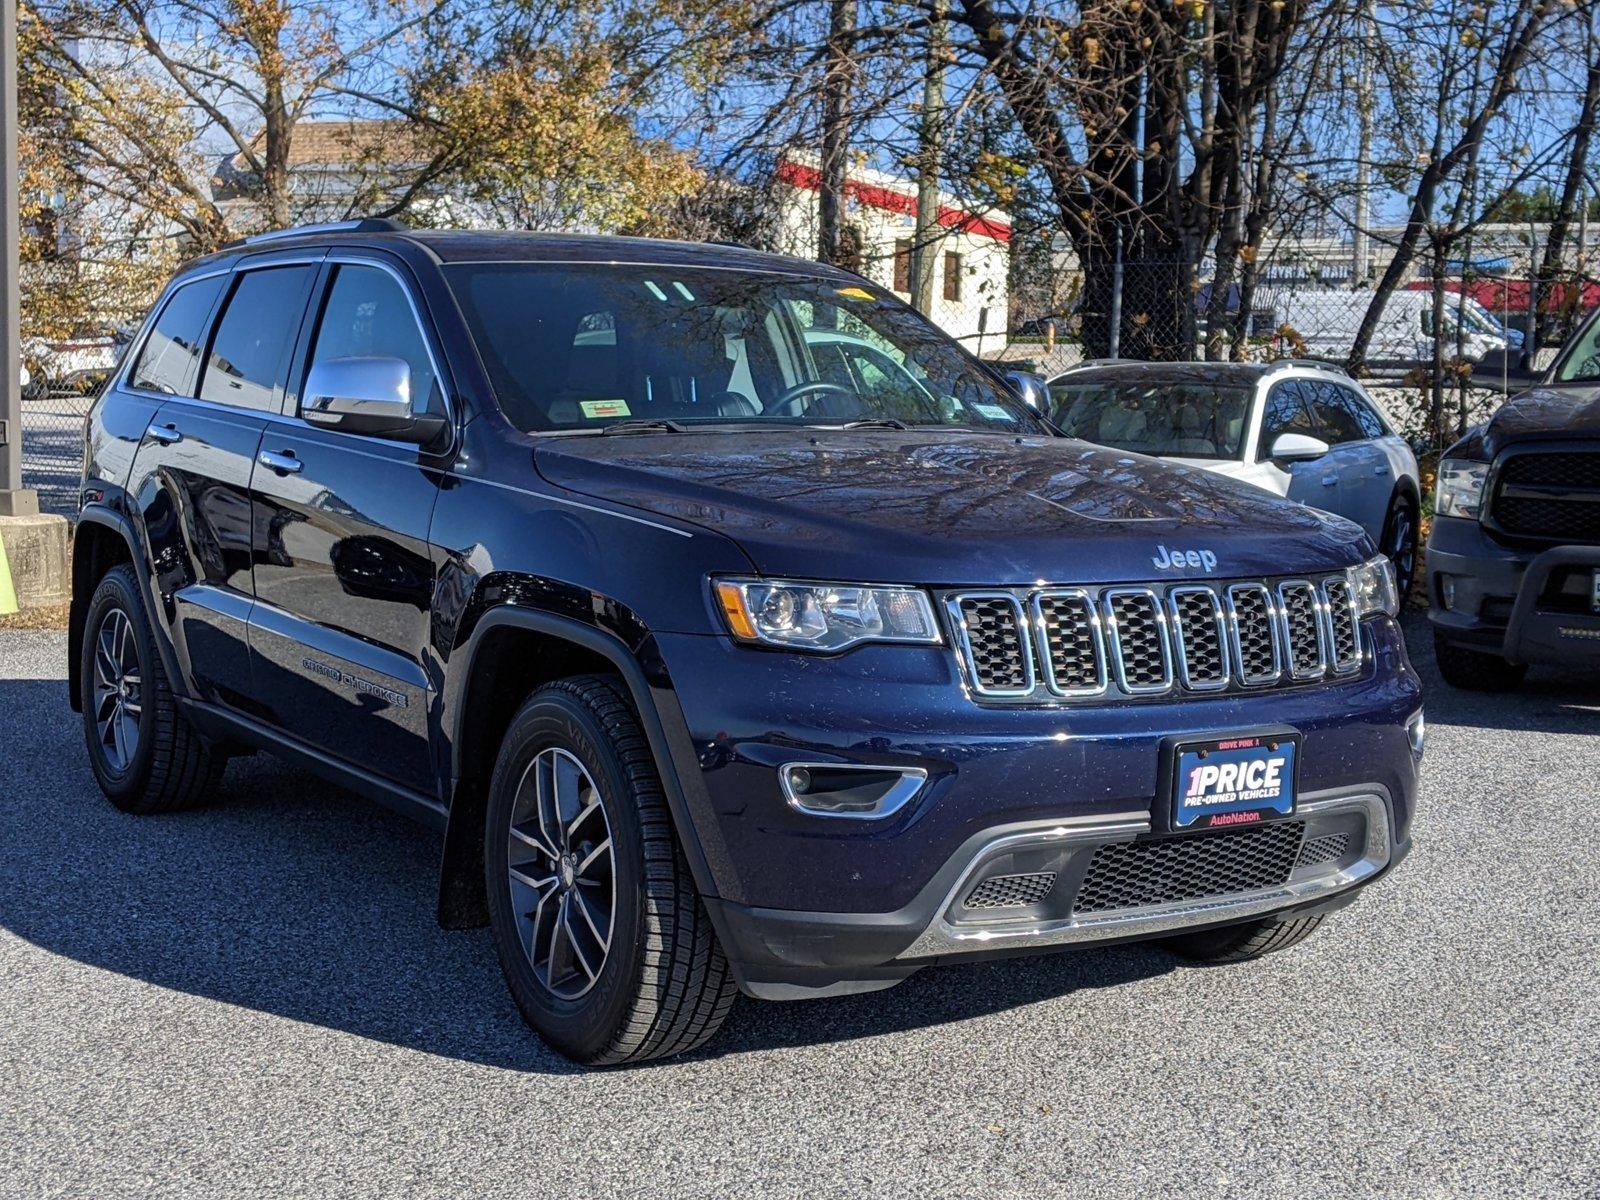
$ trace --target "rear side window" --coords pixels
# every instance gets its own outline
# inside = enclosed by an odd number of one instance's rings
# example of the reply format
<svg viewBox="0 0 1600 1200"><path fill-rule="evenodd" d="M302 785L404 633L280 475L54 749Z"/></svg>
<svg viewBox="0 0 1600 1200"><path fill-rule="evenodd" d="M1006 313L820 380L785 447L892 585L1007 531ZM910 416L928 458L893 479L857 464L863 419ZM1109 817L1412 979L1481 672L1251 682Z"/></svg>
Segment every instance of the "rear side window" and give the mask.
<svg viewBox="0 0 1600 1200"><path fill-rule="evenodd" d="M402 358L410 367L413 406L416 411L443 412L442 398L424 338L402 285L385 270L349 264L338 266L324 306L310 362L351 357Z"/></svg>
<svg viewBox="0 0 1600 1200"><path fill-rule="evenodd" d="M179 286L167 301L143 346L129 377L130 387L171 395L184 395L200 355L200 343L205 323L224 281L222 275Z"/></svg>
<svg viewBox="0 0 1600 1200"><path fill-rule="evenodd" d="M200 398L222 404L262 411L277 411L288 363L315 271L310 265L251 270L239 276L211 344L200 389Z"/></svg>
<svg viewBox="0 0 1600 1200"><path fill-rule="evenodd" d="M1359 394L1348 388L1342 388L1341 391L1347 406L1351 411L1365 438L1373 439L1386 436L1387 432L1381 419L1366 400Z"/></svg>
<svg viewBox="0 0 1600 1200"><path fill-rule="evenodd" d="M1309 394L1314 413L1322 429L1322 439L1334 445L1363 440L1366 436L1350 402L1350 393L1336 385L1322 382L1302 383L1301 387Z"/></svg>

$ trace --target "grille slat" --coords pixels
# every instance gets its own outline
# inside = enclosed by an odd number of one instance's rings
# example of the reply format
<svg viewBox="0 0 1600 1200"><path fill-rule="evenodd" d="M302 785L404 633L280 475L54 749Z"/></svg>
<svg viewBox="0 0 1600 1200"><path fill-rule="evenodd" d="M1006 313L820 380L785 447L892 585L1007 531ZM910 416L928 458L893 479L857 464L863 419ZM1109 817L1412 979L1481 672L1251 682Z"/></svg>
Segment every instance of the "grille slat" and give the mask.
<svg viewBox="0 0 1600 1200"><path fill-rule="evenodd" d="M1096 849L1074 903L1073 913L1095 913L1156 906L1237 894L1284 885L1299 858L1305 829L1303 821L1285 821L1237 831L1103 845Z"/></svg>
<svg viewBox="0 0 1600 1200"><path fill-rule="evenodd" d="M1035 623L1044 652L1043 657L1047 682L1054 693L1065 696L1096 694L1105 690L1107 679L1102 627L1093 597L1081 590L1073 589L1037 593L1032 600Z"/></svg>
<svg viewBox="0 0 1600 1200"><path fill-rule="evenodd" d="M943 600L967 678L977 698L1043 702L1105 696L1155 696L1178 692L1203 693L1296 684L1357 670L1363 660L1360 631L1344 574L1318 578L1224 584L1194 583L1141 587L1011 589L950 593Z"/></svg>
<svg viewBox="0 0 1600 1200"><path fill-rule="evenodd" d="M1265 586L1258 584L1232 585L1227 591L1232 618L1233 644L1240 681L1249 687L1276 682L1282 674L1274 608L1270 593Z"/></svg>
<svg viewBox="0 0 1600 1200"><path fill-rule="evenodd" d="M980 693L990 695L1019 695L1031 691L1034 684L1030 645L1025 638L1020 603L1010 594L965 595L956 603L975 685Z"/></svg>
<svg viewBox="0 0 1600 1200"><path fill-rule="evenodd" d="M1211 690L1226 687L1229 680L1225 615L1219 599L1212 589L1201 587L1173 588L1169 594L1181 681L1188 688L1194 690Z"/></svg>
<svg viewBox="0 0 1600 1200"><path fill-rule="evenodd" d="M1317 591L1313 585L1305 581L1293 581L1280 584L1278 590L1290 673L1297 679L1317 678L1325 671L1327 656Z"/></svg>
<svg viewBox="0 0 1600 1200"><path fill-rule="evenodd" d="M1123 689L1132 694L1168 691L1172 683L1172 668L1168 650L1165 616L1155 593L1147 589L1118 589L1105 593L1104 601L1108 615L1112 656L1118 680Z"/></svg>

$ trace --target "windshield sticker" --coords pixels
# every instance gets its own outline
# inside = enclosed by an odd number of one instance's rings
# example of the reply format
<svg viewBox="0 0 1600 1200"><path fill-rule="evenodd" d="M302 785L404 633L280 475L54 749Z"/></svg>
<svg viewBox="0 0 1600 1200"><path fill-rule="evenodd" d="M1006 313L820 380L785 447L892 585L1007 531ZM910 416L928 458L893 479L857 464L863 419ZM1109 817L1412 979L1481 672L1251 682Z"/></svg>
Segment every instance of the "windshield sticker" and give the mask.
<svg viewBox="0 0 1600 1200"><path fill-rule="evenodd" d="M874 299L873 293L861 288L852 286L837 289L836 294L842 297L853 299L870 301Z"/></svg>
<svg viewBox="0 0 1600 1200"><path fill-rule="evenodd" d="M589 400L580 402L580 407L586 417L596 419L631 416L631 411L626 401L622 399L610 399L606 400Z"/></svg>
<svg viewBox="0 0 1600 1200"><path fill-rule="evenodd" d="M1004 420L1009 421L1014 419L1013 415L1003 406L985 403L973 403L972 408L982 416L991 420Z"/></svg>

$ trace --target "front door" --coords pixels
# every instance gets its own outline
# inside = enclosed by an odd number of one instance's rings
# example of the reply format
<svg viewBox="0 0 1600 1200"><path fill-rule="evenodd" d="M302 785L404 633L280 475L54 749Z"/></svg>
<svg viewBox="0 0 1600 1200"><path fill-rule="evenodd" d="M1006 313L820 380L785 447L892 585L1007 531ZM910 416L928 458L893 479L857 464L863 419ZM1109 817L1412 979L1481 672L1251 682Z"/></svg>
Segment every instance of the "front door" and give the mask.
<svg viewBox="0 0 1600 1200"><path fill-rule="evenodd" d="M269 428L254 482L257 599L251 631L259 693L269 699L272 722L308 746L428 796L435 792L428 738L428 717L439 679L429 652L430 607L436 571L427 536L441 477L418 446L313 426L295 417ZM329 262L308 353L295 372L297 392L310 365L323 359L376 356L403 358L411 367L415 404L442 406L442 383L405 275L375 260Z"/></svg>

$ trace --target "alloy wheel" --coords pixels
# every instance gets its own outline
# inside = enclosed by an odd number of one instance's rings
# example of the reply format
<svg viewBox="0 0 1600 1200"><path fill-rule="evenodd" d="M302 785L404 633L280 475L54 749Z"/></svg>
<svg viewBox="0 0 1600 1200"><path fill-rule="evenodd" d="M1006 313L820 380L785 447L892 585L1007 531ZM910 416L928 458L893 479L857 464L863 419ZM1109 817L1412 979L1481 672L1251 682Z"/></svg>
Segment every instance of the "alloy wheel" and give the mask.
<svg viewBox="0 0 1600 1200"><path fill-rule="evenodd" d="M574 1000L588 992L598 979L610 948L616 909L615 862L610 828L595 780L577 757L565 749L549 748L536 755L519 782L512 809L507 850L508 881L522 949L540 983L559 999Z"/></svg>
<svg viewBox="0 0 1600 1200"><path fill-rule="evenodd" d="M1415 567L1416 551L1416 524L1411 506L1403 504L1396 509L1393 517L1388 545L1385 549L1394 566L1397 577L1403 587L1412 579Z"/></svg>
<svg viewBox="0 0 1600 1200"><path fill-rule="evenodd" d="M111 608L106 613L96 634L94 661L94 714L100 747L110 768L119 773L127 771L137 753L143 707L142 679L131 621L122 608Z"/></svg>

